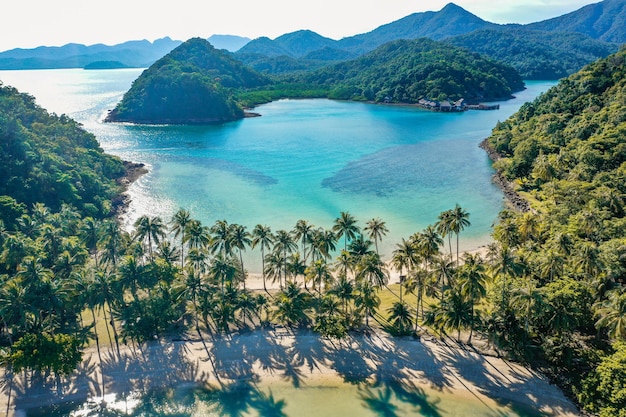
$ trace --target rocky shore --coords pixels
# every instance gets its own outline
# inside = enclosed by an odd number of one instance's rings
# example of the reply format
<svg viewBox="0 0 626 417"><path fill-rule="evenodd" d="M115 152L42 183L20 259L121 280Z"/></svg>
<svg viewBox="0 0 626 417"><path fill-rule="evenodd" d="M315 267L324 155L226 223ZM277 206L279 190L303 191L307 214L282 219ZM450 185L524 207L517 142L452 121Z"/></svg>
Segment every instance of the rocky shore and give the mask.
<svg viewBox="0 0 626 417"><path fill-rule="evenodd" d="M526 212L530 211L530 204L517 193L514 188L514 185L503 176L501 172L497 172L493 178L493 182L501 188L509 204L513 210L521 212ZM481 149L485 150L491 160L495 162L502 158L490 145L487 139L484 139L479 145Z"/></svg>
<svg viewBox="0 0 626 417"><path fill-rule="evenodd" d="M112 200L113 210L116 217L123 215L126 211L130 202L130 198L126 193L128 187L140 177L148 172L148 170L143 163L139 163L127 161L122 161L125 169L125 174L121 177L117 179L117 184L120 185L121 189L120 193Z"/></svg>

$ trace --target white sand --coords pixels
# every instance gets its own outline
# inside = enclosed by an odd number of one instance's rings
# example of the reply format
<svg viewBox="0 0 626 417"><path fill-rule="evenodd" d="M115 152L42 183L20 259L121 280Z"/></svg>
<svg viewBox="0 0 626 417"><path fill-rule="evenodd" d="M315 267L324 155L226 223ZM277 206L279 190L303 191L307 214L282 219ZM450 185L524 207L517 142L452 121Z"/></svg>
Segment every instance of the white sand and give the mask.
<svg viewBox="0 0 626 417"><path fill-rule="evenodd" d="M106 394L114 392L143 392L151 389L191 383L227 384L240 380L250 380L257 384L285 384L295 386L332 386L343 381L398 382L410 388L431 390L447 397L470 398L488 406L503 407L515 402L554 416L578 416L577 408L555 387L549 384L545 377L525 368L498 358L488 357L433 339L392 338L383 334L368 336L352 336L340 342L325 340L311 332L299 332L294 335L285 329L263 330L223 337L204 343L199 341L153 342L140 350L124 347L119 359L111 349L102 354ZM13 388L9 415L20 415L22 409L72 400L83 401L88 398L101 395L101 377L98 356L94 347L86 351L84 365L57 389L53 380L24 382L21 374ZM0 416L6 415L8 397L5 389L0 396Z"/></svg>

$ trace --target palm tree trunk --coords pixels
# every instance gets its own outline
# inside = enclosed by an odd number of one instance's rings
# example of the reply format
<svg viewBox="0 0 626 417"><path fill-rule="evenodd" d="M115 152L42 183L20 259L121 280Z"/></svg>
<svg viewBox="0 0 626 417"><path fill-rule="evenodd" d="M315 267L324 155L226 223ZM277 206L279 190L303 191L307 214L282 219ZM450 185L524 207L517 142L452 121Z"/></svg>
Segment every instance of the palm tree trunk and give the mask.
<svg viewBox="0 0 626 417"><path fill-rule="evenodd" d="M93 321L94 333L96 344L99 361L101 378L101 394L103 398L105 394L104 374L102 364L102 359L99 341L99 338L97 330L97 322L95 313L93 307L90 307L91 312Z"/></svg>

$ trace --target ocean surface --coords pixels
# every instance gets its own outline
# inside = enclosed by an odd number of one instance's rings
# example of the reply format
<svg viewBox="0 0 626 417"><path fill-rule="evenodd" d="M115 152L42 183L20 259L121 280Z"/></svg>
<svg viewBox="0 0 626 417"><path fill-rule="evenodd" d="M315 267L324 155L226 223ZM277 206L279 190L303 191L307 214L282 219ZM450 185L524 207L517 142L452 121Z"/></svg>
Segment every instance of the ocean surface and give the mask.
<svg viewBox="0 0 626 417"><path fill-rule="evenodd" d="M250 230L257 224L269 225L272 230L291 230L300 218L327 229L343 210L351 213L363 228L367 220L378 217L386 222L389 232L380 246L383 257L388 258L398 242L436 222L440 212L453 208L457 203L470 213L471 226L461 233L461 249L473 249L489 242L493 223L503 206L503 194L492 182L493 170L486 154L478 145L498 122L506 119L525 102L533 99L556 83L552 82L527 82L527 89L517 93L515 99L502 102L498 111L470 111L462 113L436 113L409 106L382 105L317 99L276 101L253 109L262 116L216 126L142 126L102 123L107 111L113 108L141 71L137 69L105 70L61 70L0 71L0 81L36 97L37 103L50 112L69 115L94 134L105 150L124 159L146 164L150 171L132 185L128 191L132 199L125 221L128 227L141 215L159 215L167 222L179 208L185 208L206 226L222 219L244 225ZM252 272L260 272L260 257L247 251L246 268Z"/></svg>

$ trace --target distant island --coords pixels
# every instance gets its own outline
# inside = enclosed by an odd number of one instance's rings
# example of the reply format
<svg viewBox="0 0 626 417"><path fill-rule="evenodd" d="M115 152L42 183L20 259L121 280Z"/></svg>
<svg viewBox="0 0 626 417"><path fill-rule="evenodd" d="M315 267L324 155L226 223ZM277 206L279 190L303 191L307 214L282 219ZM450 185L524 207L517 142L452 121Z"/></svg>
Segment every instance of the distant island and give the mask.
<svg viewBox="0 0 626 417"><path fill-rule="evenodd" d="M193 38L179 46L142 73L115 108L107 116L105 122L127 122L149 124L194 124L221 123L240 119L245 116L244 108L283 98L323 98L384 103L419 104L425 97L438 101L457 101L463 99L469 104L484 100L509 99L513 92L524 89L522 78L513 68L466 50L428 39L392 41L356 59L299 74L268 77L245 65L224 51L213 48L208 41L200 38Z"/></svg>
<svg viewBox="0 0 626 417"><path fill-rule="evenodd" d="M118 105L107 115L105 122L128 122L150 124L198 124L221 123L240 119L244 117L244 111L233 95L236 89L254 88L271 83L268 78L246 67L223 50L217 50L206 40L199 38L192 38L159 60L140 75Z"/></svg>
<svg viewBox="0 0 626 417"><path fill-rule="evenodd" d="M103 69L114 69L129 68L131 67L118 61L96 61L85 65L84 69L88 70Z"/></svg>

